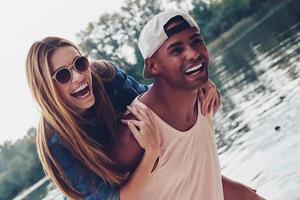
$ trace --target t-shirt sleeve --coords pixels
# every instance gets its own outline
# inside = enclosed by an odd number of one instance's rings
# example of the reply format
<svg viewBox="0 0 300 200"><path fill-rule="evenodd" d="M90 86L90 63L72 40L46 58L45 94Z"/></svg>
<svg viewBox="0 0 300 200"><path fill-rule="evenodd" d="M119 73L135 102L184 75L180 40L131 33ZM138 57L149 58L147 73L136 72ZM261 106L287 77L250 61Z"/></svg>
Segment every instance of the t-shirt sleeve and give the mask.
<svg viewBox="0 0 300 200"><path fill-rule="evenodd" d="M119 188L113 187L105 183L102 178L98 176L94 173L86 168L82 163L77 160L63 144L58 143L50 144L50 150L56 160L60 165L64 173L68 179L71 185L74 189L82 194L86 200L120 200L119 193Z"/></svg>

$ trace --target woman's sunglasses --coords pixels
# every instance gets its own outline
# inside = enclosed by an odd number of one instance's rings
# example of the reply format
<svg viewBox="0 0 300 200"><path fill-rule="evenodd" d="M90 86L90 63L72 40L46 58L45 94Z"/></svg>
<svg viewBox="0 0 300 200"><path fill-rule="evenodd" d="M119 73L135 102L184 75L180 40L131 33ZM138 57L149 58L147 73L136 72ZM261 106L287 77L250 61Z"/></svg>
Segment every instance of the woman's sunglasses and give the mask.
<svg viewBox="0 0 300 200"><path fill-rule="evenodd" d="M71 68L75 67L74 68L77 72L82 73L86 71L89 67L89 62L86 56L79 56L75 58L72 64L68 67L62 67L55 71L51 78L55 79L58 83L63 84L65 84L69 82L72 78L72 75Z"/></svg>

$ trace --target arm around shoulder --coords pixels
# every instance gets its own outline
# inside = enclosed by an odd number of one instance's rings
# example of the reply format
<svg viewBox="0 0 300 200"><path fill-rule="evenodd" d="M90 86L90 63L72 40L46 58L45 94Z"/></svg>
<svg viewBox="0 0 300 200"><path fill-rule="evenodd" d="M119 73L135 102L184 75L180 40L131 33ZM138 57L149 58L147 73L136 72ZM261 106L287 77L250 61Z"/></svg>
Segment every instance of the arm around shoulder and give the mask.
<svg viewBox="0 0 300 200"><path fill-rule="evenodd" d="M133 133L129 130L128 126L121 125L118 132L118 136L119 140L113 152L112 156L117 164L119 164L130 171L135 170L131 174L127 183L121 187L120 192L120 200L134 200L139 198L140 193L147 182L147 178L151 176L151 172L156 161L158 157L158 155L156 151L147 150L143 150L133 135ZM132 115L128 115L127 118L132 119Z"/></svg>

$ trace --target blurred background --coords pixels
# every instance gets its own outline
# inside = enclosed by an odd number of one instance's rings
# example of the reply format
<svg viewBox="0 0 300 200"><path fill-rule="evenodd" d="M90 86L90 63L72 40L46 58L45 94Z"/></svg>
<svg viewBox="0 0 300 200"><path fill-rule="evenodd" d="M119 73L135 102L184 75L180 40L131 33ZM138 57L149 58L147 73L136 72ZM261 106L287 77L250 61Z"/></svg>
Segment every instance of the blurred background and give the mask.
<svg viewBox="0 0 300 200"><path fill-rule="evenodd" d="M10 4L1 3L1 20L3 37L0 42L3 46L0 54L3 66L0 87L1 91L0 124L0 200L16 199L63 199L61 193L55 189L44 174L36 154L35 137L39 116L26 84L24 65L27 51L33 42L49 35L55 35L65 37L75 42L90 56L95 59L102 58L116 61L131 75L143 83L150 83L143 80L141 75L143 60L137 46L137 40L140 30L147 21L152 16L164 10L178 8L188 11L197 21L211 54L210 77L216 84L222 94L222 107L215 117L216 137L222 170L222 174L257 189L258 193L267 199L280 200L300 200L300 148L297 144L300 138L300 1L296 0L180 0L174 1L160 0L118 0L113 3L109 1L38 1L30 0L22 2L13 0Z"/></svg>

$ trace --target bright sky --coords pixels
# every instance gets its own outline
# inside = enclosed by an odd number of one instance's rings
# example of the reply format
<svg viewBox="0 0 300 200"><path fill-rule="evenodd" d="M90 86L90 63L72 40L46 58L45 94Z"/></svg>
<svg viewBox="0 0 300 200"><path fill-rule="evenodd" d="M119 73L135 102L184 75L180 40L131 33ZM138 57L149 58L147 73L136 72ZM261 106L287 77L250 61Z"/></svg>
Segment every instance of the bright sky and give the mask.
<svg viewBox="0 0 300 200"><path fill-rule="evenodd" d="M62 36L78 44L75 34L81 30L85 29L89 22L98 20L99 16L105 12L112 12L118 10L122 4L123 0L115 0L111 1L105 0L46 0L10 0L8 1L1 1L0 6L0 24L1 28L0 43L1 47L0 50L1 68L0 89L1 93L0 98L0 144L7 140L15 140L24 136L30 127L37 127L39 116L27 85L25 71L25 61L26 55L32 43L49 35Z"/></svg>

